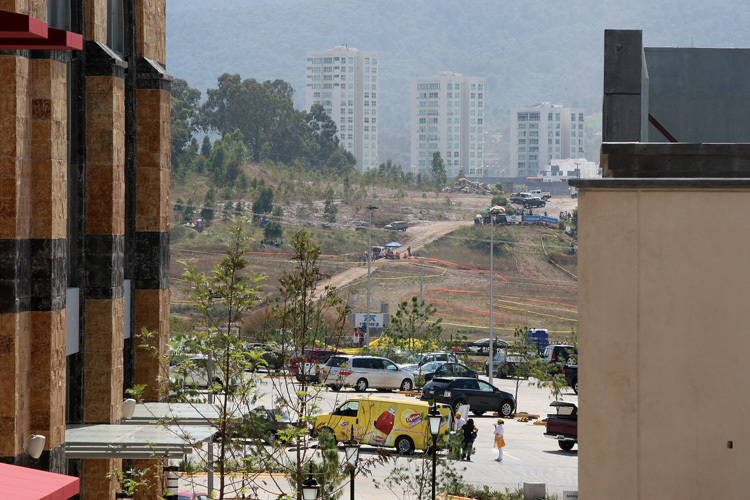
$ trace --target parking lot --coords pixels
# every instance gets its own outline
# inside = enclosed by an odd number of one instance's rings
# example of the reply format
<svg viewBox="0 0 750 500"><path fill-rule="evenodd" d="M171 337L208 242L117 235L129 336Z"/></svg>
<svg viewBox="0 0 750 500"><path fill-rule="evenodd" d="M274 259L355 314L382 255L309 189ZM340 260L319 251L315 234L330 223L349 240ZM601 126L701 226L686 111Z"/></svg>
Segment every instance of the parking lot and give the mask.
<svg viewBox="0 0 750 500"><path fill-rule="evenodd" d="M557 494L560 498L563 491L577 490L577 446L570 452L561 451L556 442L543 436L545 427L512 419L505 419L505 439L504 460L501 464L494 460L497 455L492 449L493 432L496 416L486 414L481 417L472 416L479 430L472 462L458 461L452 462L457 472L461 473L465 482L476 485L486 485L495 490L518 489L526 482L547 484L547 494ZM552 397L549 390L535 387L524 381L520 381L518 397L518 411L538 415L542 418L546 417ZM371 477L356 477L356 499L393 499L399 496L396 492L375 488L374 480L381 481L387 477L394 465L394 460L387 465L375 468ZM363 395L348 388L339 392L325 391L321 393L320 407L323 412L330 411L351 397ZM515 394L515 380L494 378L494 386ZM411 398L402 394L370 390L364 393L389 398ZM265 391L261 399L264 403L270 405L271 379L264 379ZM577 404L578 397L569 389L564 389L563 400ZM375 449L366 445L361 448L363 456L373 453ZM397 462L408 460L404 457L398 457ZM343 495L348 498L348 484ZM340 452L343 462L343 447Z"/></svg>

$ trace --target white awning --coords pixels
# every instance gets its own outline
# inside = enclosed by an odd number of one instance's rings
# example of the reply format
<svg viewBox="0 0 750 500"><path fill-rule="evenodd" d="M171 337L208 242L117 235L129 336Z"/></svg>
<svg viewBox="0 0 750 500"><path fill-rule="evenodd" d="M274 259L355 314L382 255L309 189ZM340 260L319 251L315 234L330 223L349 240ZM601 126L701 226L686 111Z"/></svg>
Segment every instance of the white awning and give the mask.
<svg viewBox="0 0 750 500"><path fill-rule="evenodd" d="M131 419L123 420L123 424L133 425L131 424L141 425L145 423L155 423L162 422L168 425L173 424L183 426L204 426L213 425L220 419L220 405L205 403L161 403L153 402L149 403L137 404ZM227 416L233 416L239 418L258 408L263 408L263 405L236 405L227 409Z"/></svg>
<svg viewBox="0 0 750 500"><path fill-rule="evenodd" d="M200 443L209 439L215 431L212 427L205 425L166 426L158 425L126 425L101 424L67 428L65 438L65 448L66 458L107 458L144 459L168 456L172 458L177 458L190 453Z"/></svg>

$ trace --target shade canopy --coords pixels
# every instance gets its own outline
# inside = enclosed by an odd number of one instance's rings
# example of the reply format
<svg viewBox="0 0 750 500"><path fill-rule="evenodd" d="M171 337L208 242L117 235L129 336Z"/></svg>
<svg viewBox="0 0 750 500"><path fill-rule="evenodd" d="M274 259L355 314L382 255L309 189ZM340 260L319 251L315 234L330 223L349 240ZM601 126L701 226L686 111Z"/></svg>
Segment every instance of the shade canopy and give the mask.
<svg viewBox="0 0 750 500"><path fill-rule="evenodd" d="M385 245L385 247L390 248L397 248L402 246L402 244L397 242L390 242Z"/></svg>
<svg viewBox="0 0 750 500"><path fill-rule="evenodd" d="M66 458L112 458L145 459L168 455L174 457L191 453L195 445L210 438L216 432L213 427L205 425L187 425L173 426L151 425L124 425L101 424L70 428L66 430L65 448Z"/></svg>
<svg viewBox="0 0 750 500"><path fill-rule="evenodd" d="M0 497L21 500L66 500L80 493L80 482L79 478L40 470L0 463Z"/></svg>

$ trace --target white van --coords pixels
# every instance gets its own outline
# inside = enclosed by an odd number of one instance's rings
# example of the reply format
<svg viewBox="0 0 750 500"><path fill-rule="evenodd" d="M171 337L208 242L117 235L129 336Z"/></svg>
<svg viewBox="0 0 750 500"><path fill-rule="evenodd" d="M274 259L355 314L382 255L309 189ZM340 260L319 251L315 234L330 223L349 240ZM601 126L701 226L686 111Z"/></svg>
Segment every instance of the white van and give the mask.
<svg viewBox="0 0 750 500"><path fill-rule="evenodd" d="M357 392L365 392L368 388L410 391L414 388L413 373L402 369L389 359L380 357L368 356L337 355L330 358L327 363L320 368L318 379L333 390L338 391L344 386L353 386Z"/></svg>

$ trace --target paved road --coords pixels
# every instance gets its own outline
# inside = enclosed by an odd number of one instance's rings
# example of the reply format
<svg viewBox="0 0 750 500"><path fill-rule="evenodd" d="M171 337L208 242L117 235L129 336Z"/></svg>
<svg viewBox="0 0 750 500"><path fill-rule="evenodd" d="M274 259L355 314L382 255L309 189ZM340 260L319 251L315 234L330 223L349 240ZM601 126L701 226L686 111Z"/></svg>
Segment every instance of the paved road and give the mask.
<svg viewBox="0 0 750 500"><path fill-rule="evenodd" d="M486 414L482 417L473 417L480 432L475 445L476 451L471 462L452 462L467 483L488 486L495 490L514 489L522 488L524 482L546 483L548 494L557 494L560 498L563 491L577 490L577 474L578 470L577 447L571 452L561 452L556 442L543 436L544 427L509 419L505 419L505 460L501 463L495 462L496 452L491 450L492 434L496 418ZM395 499L403 496L385 489L376 489L373 480L383 481L394 467L392 463L375 468L371 477L358 476L355 482L357 499L366 500ZM519 387L519 411L539 414L543 419L552 401L549 390L536 388L523 381ZM349 397L362 395L351 390L344 390L338 393L324 391L320 405L323 411L329 411ZM511 393L515 393L515 380L495 379L494 386ZM405 398L408 396L392 393L380 393L370 390L366 393L391 398ZM565 390L563 400L577 403L577 396L570 390ZM373 453L375 449L364 445L362 451L363 457ZM261 398L266 404L270 403L270 385L266 385L268 392ZM349 498L349 484L344 486L344 498ZM428 462L425 470L431 475L431 469ZM398 458L399 463L404 463L406 458ZM339 453L343 462L343 447ZM266 498L276 498L270 494Z"/></svg>

